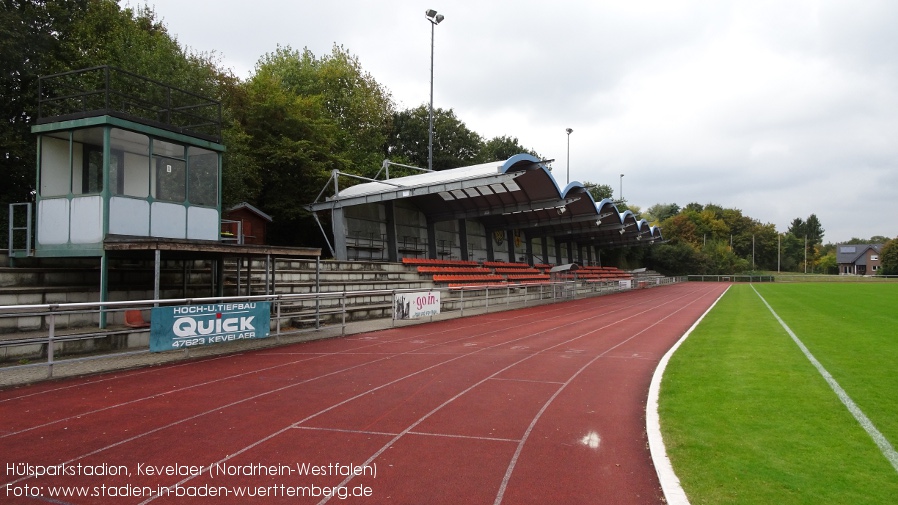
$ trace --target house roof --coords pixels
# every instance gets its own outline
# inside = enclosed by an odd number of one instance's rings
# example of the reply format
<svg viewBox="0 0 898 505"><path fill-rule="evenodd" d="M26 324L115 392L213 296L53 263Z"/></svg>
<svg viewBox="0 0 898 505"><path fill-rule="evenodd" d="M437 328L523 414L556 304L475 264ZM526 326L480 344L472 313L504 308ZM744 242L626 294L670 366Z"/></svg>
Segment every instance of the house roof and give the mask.
<svg viewBox="0 0 898 505"><path fill-rule="evenodd" d="M872 250L878 254L884 244L841 244L836 247L837 257L837 263L842 264L847 264L866 265L867 251Z"/></svg>
<svg viewBox="0 0 898 505"><path fill-rule="evenodd" d="M460 219L478 219L489 229L522 229L534 236L550 236L583 244L592 244L602 247L617 247L651 243L662 240L660 228L652 226L629 211L620 211L610 198L596 203L582 183L575 181L561 187L543 161L529 154L518 154L507 160L360 184L344 189L324 201L307 205L308 210L322 211L362 204L404 199L409 201L433 221Z"/></svg>

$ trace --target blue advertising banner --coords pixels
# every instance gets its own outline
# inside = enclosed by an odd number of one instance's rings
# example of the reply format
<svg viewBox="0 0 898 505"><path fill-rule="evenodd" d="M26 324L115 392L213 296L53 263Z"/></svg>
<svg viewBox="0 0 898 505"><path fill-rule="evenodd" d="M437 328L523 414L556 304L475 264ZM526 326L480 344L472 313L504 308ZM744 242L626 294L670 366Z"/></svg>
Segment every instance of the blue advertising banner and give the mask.
<svg viewBox="0 0 898 505"><path fill-rule="evenodd" d="M245 339L264 338L268 337L270 332L270 302L249 302L245 303L224 303L169 307L156 307L151 310L150 352L157 352Z"/></svg>

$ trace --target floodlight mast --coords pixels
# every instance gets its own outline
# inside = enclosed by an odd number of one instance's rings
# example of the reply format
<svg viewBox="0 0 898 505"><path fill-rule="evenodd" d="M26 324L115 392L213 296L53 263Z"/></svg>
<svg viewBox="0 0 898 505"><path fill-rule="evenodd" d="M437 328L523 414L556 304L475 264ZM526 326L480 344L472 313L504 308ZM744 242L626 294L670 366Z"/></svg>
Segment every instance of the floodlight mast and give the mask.
<svg viewBox="0 0 898 505"><path fill-rule="evenodd" d="M570 136L573 131L572 127L566 129L567 135L567 184L570 184Z"/></svg>
<svg viewBox="0 0 898 505"><path fill-rule="evenodd" d="M623 203L624 201L622 190L622 180L624 176L623 172L621 175L620 173L620 202Z"/></svg>
<svg viewBox="0 0 898 505"><path fill-rule="evenodd" d="M435 26L444 20L444 16L431 9L425 11L426 18L432 25L431 50L430 85L429 123L428 162L428 170L433 170L433 123L434 119L433 112L433 93L434 59L434 40Z"/></svg>

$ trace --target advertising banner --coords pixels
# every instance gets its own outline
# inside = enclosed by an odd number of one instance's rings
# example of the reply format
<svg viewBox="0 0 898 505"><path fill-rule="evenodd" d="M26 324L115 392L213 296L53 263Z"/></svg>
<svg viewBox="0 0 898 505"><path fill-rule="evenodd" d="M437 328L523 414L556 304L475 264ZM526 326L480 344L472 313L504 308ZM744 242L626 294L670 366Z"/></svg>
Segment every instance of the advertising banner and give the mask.
<svg viewBox="0 0 898 505"><path fill-rule="evenodd" d="M394 319L411 319L436 315L440 313L440 291L427 291L429 292L399 293L394 295Z"/></svg>
<svg viewBox="0 0 898 505"><path fill-rule="evenodd" d="M213 304L152 308L151 315L150 348L151 352L157 352L245 339L262 338L268 337L270 332L270 302L248 302L246 303L219 303Z"/></svg>

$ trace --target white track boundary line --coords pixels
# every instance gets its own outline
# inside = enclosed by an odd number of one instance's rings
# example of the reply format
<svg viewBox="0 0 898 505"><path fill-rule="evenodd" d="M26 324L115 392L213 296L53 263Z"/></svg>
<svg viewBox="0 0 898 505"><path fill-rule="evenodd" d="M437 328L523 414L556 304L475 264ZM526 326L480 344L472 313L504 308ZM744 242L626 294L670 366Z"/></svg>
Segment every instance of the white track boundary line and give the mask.
<svg viewBox="0 0 898 505"><path fill-rule="evenodd" d="M250 450L292 429L300 428L302 424L322 414L376 391L387 387L393 384L432 369L478 353L512 343L524 340L569 326L623 310L628 307L623 307L572 322L565 322L560 325L472 351L429 366L363 392L323 409L271 434L256 441L208 466L210 467L225 462ZM451 398L417 421L402 432L396 435L394 439L373 455L363 466L370 463L386 450L397 440L442 408L472 389L519 363L547 350L563 345L580 338L586 334L581 335L538 351L506 367L487 377ZM157 431L165 429L180 423L248 400L244 399L191 417L135 436L70 460L66 464L103 451L136 439ZM551 311L550 314L559 313L543 320L558 319L568 315L565 311ZM618 320L623 321L649 312L658 307L653 307ZM172 488L178 485L182 485L196 477L191 475L167 487ZM332 372L325 375L331 375L374 362L368 362L342 370ZM294 384L256 395L256 397L298 385ZM160 497L155 494L137 505L144 505ZM477 336L469 336L447 341L454 342L473 338ZM337 486L345 486L354 476L350 476ZM588 334L601 330L611 325L611 324L591 330ZM25 478L5 484L11 485L25 479ZM676 298L663 304L672 303L680 298ZM431 345L443 345L448 342L442 342ZM392 358L386 357L374 361L379 361ZM400 356L408 353L398 353L394 356ZM485 335L492 332L484 332L478 336ZM321 503L326 503L330 498L326 498ZM310 380L316 380L325 376L320 376ZM524 324L519 326L528 326Z"/></svg>
<svg viewBox="0 0 898 505"><path fill-rule="evenodd" d="M877 445L883 455L898 473L898 453L884 435L877 429L873 423L854 402L847 393L815 357L797 336L780 317L766 300L752 285L753 290L809 360L823 377L840 400Z"/></svg>
<svg viewBox="0 0 898 505"><path fill-rule="evenodd" d="M596 356L571 375L544 404L531 421L510 461L494 502L494 505L500 505L504 499L504 495L521 453L533 430L543 414L554 401L566 388L572 382L584 371L600 359L605 357L608 353L641 335L685 308L692 303L682 306L634 334L615 344ZM586 333L576 338L590 334L613 325L613 323Z"/></svg>
<svg viewBox="0 0 898 505"><path fill-rule="evenodd" d="M646 406L646 429L651 457L668 505L689 505L689 500L685 493L666 453L666 449L661 432L658 408L658 402L661 382L663 374L670 359L679 347L726 293L729 289L729 286L695 322L687 331L668 351L662 358L656 368L651 381Z"/></svg>

